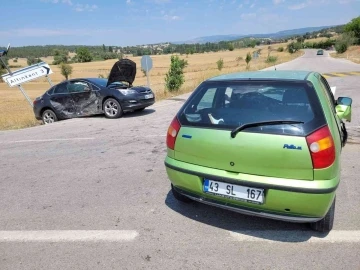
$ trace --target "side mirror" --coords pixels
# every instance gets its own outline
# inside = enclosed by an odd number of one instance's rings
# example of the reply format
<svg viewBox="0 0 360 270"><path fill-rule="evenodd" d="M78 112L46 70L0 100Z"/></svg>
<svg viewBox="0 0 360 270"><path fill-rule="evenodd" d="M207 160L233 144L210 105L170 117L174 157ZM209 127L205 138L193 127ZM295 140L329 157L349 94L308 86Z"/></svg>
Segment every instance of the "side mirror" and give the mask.
<svg viewBox="0 0 360 270"><path fill-rule="evenodd" d="M348 121L349 122L351 122L351 111L352 99L348 97L339 97L337 100L335 109L337 114L340 119L344 119Z"/></svg>

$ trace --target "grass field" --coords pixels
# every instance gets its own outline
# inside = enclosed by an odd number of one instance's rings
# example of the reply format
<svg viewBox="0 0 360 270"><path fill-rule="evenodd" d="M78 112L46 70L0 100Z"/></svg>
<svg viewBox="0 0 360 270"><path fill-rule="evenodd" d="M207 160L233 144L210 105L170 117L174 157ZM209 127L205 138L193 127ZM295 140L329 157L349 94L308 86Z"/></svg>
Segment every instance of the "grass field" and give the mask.
<svg viewBox="0 0 360 270"><path fill-rule="evenodd" d="M358 64L360 64L360 46L350 46L346 52L342 54L332 53L330 55L335 58L342 58L347 59L354 62Z"/></svg>
<svg viewBox="0 0 360 270"><path fill-rule="evenodd" d="M242 71L246 71L246 65L245 60L236 61L239 56L245 59L247 53L261 48L261 53L258 59L253 59L250 63L250 70L258 70L274 65L265 62L268 55L268 45L254 48L242 49L212 53L185 55L179 56L188 61L188 65L185 69L185 82L179 93L184 93L192 91L199 83L205 79L219 74ZM0 83L0 130L15 129L38 125L41 123L35 119L31 108L17 87L11 88L5 83ZM153 62L153 68L150 72L150 81L151 87L155 92L157 101L172 96L165 91L165 86L164 79L170 65L170 59L171 55L156 55L152 56ZM97 77L101 74L106 77L116 60L109 60L96 62L71 64L73 67L73 73L70 78L87 77ZM40 95L50 87L45 77L41 79L27 83L23 85L25 90L32 100ZM298 52L292 55L287 52L278 52L275 50L279 47L286 49L286 44L276 44L271 46L273 50L270 55L278 58L275 64L286 62L300 56L303 52ZM137 73L134 85L146 85L146 77L140 69L140 63L141 57L127 57L137 63ZM62 82L64 78L61 74L58 67L50 65L54 73L49 76L54 83ZM10 60L8 64L12 65L27 66L26 59L18 59L17 64ZM221 57L225 63L222 71L218 71L216 63ZM49 64L53 63L51 57L41 59ZM14 72L17 68L12 69Z"/></svg>

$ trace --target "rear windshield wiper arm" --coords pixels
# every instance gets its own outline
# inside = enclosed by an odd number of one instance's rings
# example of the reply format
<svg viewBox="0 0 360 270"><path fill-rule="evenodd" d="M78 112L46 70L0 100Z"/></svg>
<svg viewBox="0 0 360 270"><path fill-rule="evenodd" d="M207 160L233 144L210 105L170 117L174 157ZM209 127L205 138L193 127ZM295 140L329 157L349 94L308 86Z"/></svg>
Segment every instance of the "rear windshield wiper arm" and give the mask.
<svg viewBox="0 0 360 270"><path fill-rule="evenodd" d="M237 127L231 131L231 137L234 138L235 138L236 134L242 130L246 129L246 128L259 126L266 125L270 125L289 124L304 124L304 122L302 121L283 120L282 120L275 120L271 121L266 121L260 122L246 123L241 125Z"/></svg>

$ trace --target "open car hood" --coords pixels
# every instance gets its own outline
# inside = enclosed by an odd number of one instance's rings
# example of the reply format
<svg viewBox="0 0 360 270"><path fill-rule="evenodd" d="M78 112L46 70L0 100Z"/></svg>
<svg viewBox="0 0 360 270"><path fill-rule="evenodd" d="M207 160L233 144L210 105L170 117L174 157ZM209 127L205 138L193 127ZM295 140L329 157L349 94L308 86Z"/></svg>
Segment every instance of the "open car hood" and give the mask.
<svg viewBox="0 0 360 270"><path fill-rule="evenodd" d="M129 59L121 59L114 64L110 72L110 74L108 80L107 86L115 82L125 82L129 83L130 88L131 87L135 79L136 73L136 63L133 61Z"/></svg>

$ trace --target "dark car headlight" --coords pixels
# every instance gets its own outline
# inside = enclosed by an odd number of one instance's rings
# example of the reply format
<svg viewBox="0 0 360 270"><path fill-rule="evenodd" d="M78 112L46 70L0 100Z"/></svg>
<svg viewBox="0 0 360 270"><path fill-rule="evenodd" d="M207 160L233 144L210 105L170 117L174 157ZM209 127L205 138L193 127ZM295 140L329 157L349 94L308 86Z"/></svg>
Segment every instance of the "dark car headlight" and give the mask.
<svg viewBox="0 0 360 270"><path fill-rule="evenodd" d="M132 95L137 93L137 91L135 90L123 89L119 89L120 92L124 95Z"/></svg>

